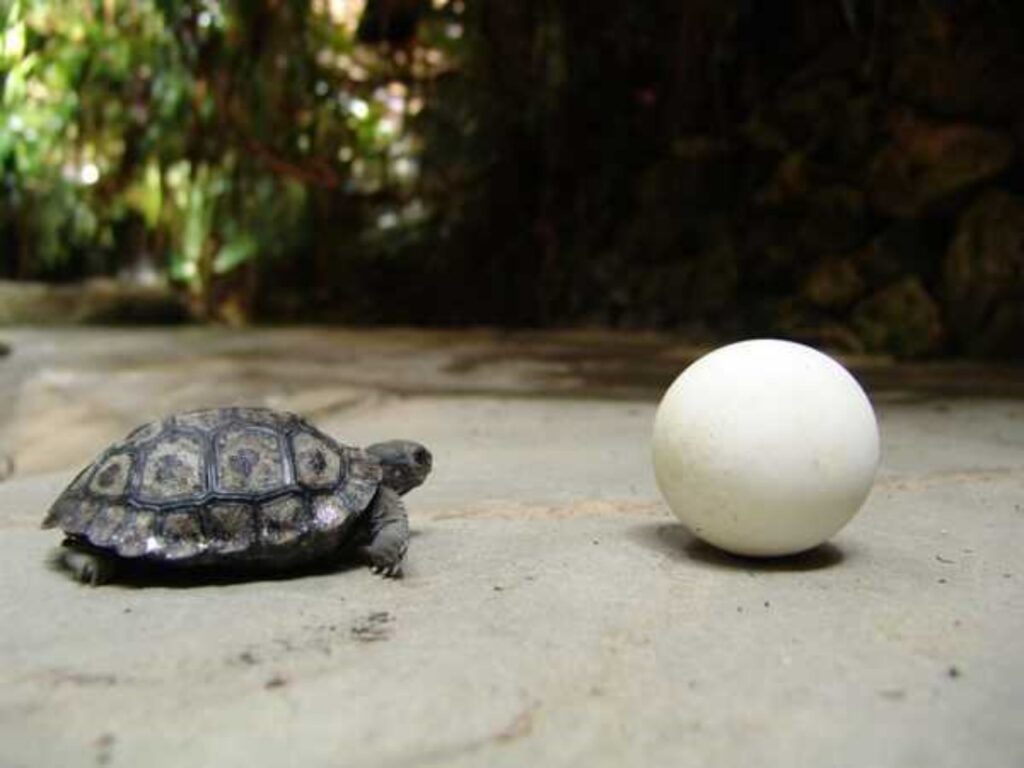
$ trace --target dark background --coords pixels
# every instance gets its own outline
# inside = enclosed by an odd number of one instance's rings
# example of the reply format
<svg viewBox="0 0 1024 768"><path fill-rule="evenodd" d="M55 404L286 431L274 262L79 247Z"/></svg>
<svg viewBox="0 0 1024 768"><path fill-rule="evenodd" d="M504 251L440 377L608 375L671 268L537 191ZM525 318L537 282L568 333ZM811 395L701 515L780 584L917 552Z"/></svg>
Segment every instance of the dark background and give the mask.
<svg viewBox="0 0 1024 768"><path fill-rule="evenodd" d="M113 275L124 284L170 285L199 319L233 322L329 322L664 329L710 339L756 334L781 335L844 351L923 357L961 354L1024 359L1024 4L1011 0L650 0L644 3L565 0L366 0L206 0L102 0L72 4L44 0L6 5L0 93L0 277L60 284Z"/></svg>

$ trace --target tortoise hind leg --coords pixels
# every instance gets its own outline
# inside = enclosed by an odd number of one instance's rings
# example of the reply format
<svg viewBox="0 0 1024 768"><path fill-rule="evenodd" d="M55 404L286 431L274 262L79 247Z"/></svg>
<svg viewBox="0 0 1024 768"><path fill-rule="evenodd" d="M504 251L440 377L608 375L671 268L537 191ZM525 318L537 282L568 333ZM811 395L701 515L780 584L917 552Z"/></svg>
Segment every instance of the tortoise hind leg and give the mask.
<svg viewBox="0 0 1024 768"><path fill-rule="evenodd" d="M370 541L358 551L370 564L374 572L389 577L400 577L409 537L408 517L403 503L398 493L388 487L381 487L370 509L368 522Z"/></svg>
<svg viewBox="0 0 1024 768"><path fill-rule="evenodd" d="M92 586L96 586L109 582L113 577L116 571L116 565L114 559L91 548L84 546L77 540L69 537L63 543L57 559L58 563L72 574L79 581Z"/></svg>

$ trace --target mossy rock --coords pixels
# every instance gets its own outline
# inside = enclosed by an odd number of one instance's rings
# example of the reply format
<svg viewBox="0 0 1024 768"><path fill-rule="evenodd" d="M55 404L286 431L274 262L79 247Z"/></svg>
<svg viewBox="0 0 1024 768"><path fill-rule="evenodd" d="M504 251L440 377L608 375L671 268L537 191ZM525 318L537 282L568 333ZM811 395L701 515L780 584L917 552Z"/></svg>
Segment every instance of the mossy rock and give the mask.
<svg viewBox="0 0 1024 768"><path fill-rule="evenodd" d="M1002 122L1010 119L1024 98L1024 49L1021 44L1024 15L1019 2L997 3L935 3L904 4L893 20L892 28L895 34L894 49L901 52L894 59L891 72L890 91L899 99L937 115L982 117L985 121Z"/></svg>
<svg viewBox="0 0 1024 768"><path fill-rule="evenodd" d="M828 257L819 261L804 280L801 290L801 295L814 306L824 309L844 310L849 307L865 293L866 285L860 269L853 258Z"/></svg>
<svg viewBox="0 0 1024 768"><path fill-rule="evenodd" d="M966 123L938 123L904 115L894 119L893 138L875 157L870 167L868 183L869 198L874 209L885 215L897 218L915 218L927 215L940 208L958 194L1001 173L1009 167L1014 157L1013 139L999 132Z"/></svg>
<svg viewBox="0 0 1024 768"><path fill-rule="evenodd" d="M860 354L865 352L864 344L848 324L836 318L835 314L815 307L802 298L792 296L776 300L764 302L759 309L760 318L754 317L752 332L769 334L829 350L836 353Z"/></svg>
<svg viewBox="0 0 1024 768"><path fill-rule="evenodd" d="M909 277L890 285L873 294L858 304L852 316L853 327L868 352L886 353L905 358L921 357L938 352L942 348L945 336L940 309L938 305L917 277Z"/></svg>
<svg viewBox="0 0 1024 768"><path fill-rule="evenodd" d="M1024 358L1024 199L999 190L990 190L978 198L961 216L956 234L947 253L944 266L944 293L947 321L954 336L964 351L974 355Z"/></svg>

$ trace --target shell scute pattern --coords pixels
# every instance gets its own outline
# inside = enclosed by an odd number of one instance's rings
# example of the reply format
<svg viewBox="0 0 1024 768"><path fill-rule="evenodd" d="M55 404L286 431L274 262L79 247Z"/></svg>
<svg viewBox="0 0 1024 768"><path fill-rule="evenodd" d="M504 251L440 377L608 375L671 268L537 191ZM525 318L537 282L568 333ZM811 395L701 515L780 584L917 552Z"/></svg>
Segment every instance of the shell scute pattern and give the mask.
<svg viewBox="0 0 1024 768"><path fill-rule="evenodd" d="M167 560L180 560L198 556L205 548L205 542L198 516L193 509L163 513L159 526L159 532L157 538L159 550Z"/></svg>
<svg viewBox="0 0 1024 768"><path fill-rule="evenodd" d="M129 510L125 506L115 504L100 507L90 522L86 532L88 539L96 546L113 547L115 543L115 536L129 514Z"/></svg>
<svg viewBox="0 0 1024 768"><path fill-rule="evenodd" d="M288 495L262 505L259 517L261 525L260 535L263 543L268 546L281 546L295 542L309 530L309 520L306 513L307 509L300 496Z"/></svg>
<svg viewBox="0 0 1024 768"><path fill-rule="evenodd" d="M347 508L362 509L373 496L382 479L382 470L380 464L374 460L362 449L345 447L348 472L343 485L339 488L338 494Z"/></svg>
<svg viewBox="0 0 1024 768"><path fill-rule="evenodd" d="M216 458L217 490L226 493L261 494L289 485L285 469L286 461L278 435L269 429L249 426L233 425L218 432L214 441Z"/></svg>
<svg viewBox="0 0 1024 768"><path fill-rule="evenodd" d="M139 427L84 469L55 502L43 524L48 527L59 525L69 535L81 537L96 547L111 549L123 557L212 563L224 559L274 559L294 555L297 549L317 548L338 535L371 503L383 476L379 461L362 450L339 444L297 416L256 408L227 408L183 413Z"/></svg>
<svg viewBox="0 0 1024 768"><path fill-rule="evenodd" d="M324 438L310 431L301 429L294 432L291 437L292 453L294 458L296 478L304 487L317 489L333 487L338 482L343 463L342 455Z"/></svg>
<svg viewBox="0 0 1024 768"><path fill-rule="evenodd" d="M158 540L155 535L158 521L156 512L148 510L137 510L128 516L114 537L114 545L117 553L123 557L140 557L152 551L158 547Z"/></svg>
<svg viewBox="0 0 1024 768"><path fill-rule="evenodd" d="M196 498L206 491L206 463L202 435L180 432L169 432L156 441L147 452L135 496L142 503L160 504L173 501L184 501Z"/></svg>
<svg viewBox="0 0 1024 768"><path fill-rule="evenodd" d="M95 495L107 498L116 499L123 497L126 492L131 478L134 461L133 455L128 452L116 452L109 455L97 465L88 484L89 490Z"/></svg>
<svg viewBox="0 0 1024 768"><path fill-rule="evenodd" d="M202 527L205 531L208 548L211 552L227 555L246 551L257 543L257 531L255 519L255 510L251 504L244 502L221 502L209 504L201 510Z"/></svg>
<svg viewBox="0 0 1024 768"><path fill-rule="evenodd" d="M311 524L316 530L329 530L337 527L342 524L351 513L350 509L345 506L336 496L329 494L321 494L313 499L313 516Z"/></svg>

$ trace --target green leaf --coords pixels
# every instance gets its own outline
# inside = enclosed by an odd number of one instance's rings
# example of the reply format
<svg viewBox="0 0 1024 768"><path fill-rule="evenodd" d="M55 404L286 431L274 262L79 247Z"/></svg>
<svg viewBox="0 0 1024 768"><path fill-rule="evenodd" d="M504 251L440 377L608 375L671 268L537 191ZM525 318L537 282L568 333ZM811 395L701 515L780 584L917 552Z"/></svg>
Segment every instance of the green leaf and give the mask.
<svg viewBox="0 0 1024 768"><path fill-rule="evenodd" d="M243 233L228 242L218 251L213 263L213 269L216 274L225 274L235 269L254 258L258 252L258 243L255 238L247 233Z"/></svg>

